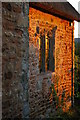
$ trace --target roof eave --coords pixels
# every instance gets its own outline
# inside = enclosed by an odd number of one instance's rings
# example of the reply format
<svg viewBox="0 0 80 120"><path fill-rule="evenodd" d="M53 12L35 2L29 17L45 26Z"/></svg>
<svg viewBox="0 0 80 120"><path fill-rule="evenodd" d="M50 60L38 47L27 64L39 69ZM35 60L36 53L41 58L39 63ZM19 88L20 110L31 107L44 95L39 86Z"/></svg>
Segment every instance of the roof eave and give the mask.
<svg viewBox="0 0 80 120"><path fill-rule="evenodd" d="M65 12L60 9L59 11L56 7L56 9L51 6L49 2L46 2L48 3L46 4L42 2L31 2L29 3L30 7L32 7L39 10L44 12L47 13L54 15L67 20L72 21L76 20L76 21L80 22L80 15L74 8L70 6L68 2L67 3L71 9L73 13L74 11L75 15L71 14L70 16L69 13L66 12L64 13ZM61 2L60 4L62 4ZM54 1L54 3L55 3L55 2ZM49 6L48 4L49 3ZM52 4L52 3L51 2L51 4Z"/></svg>

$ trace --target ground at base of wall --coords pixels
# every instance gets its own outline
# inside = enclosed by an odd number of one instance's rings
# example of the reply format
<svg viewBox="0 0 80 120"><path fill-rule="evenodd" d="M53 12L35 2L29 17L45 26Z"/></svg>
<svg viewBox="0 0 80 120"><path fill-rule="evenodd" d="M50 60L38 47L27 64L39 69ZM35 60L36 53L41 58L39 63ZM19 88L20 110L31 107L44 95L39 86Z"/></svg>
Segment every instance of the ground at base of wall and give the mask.
<svg viewBox="0 0 80 120"><path fill-rule="evenodd" d="M58 110L53 109L53 111L50 109L47 110L47 114L38 116L38 118L42 118L41 119L45 118L49 118L49 120L53 119L51 120L55 119L54 120L60 119L58 120L77 120L75 119L80 120L80 105L76 104L75 104L73 108L70 108L67 112L63 112L61 108L56 109Z"/></svg>

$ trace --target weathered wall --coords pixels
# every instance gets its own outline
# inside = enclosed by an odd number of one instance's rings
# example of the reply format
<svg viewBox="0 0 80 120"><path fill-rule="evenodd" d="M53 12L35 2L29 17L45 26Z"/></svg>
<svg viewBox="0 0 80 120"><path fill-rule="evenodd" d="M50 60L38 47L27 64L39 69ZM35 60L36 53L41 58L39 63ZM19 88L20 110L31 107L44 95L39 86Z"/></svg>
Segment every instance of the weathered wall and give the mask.
<svg viewBox="0 0 80 120"><path fill-rule="evenodd" d="M14 2L16 3L2 3L2 100L3 98L2 105L2 117L5 118L13 118L17 117L19 118L24 117L28 117L29 112L28 95L28 59L29 39L28 30L29 20L28 22L29 7L28 3L18 3Z"/></svg>
<svg viewBox="0 0 80 120"><path fill-rule="evenodd" d="M20 117L18 118L25 117L29 117L29 111L30 113L30 117L39 117L39 115L44 114L47 118L47 114L51 112L50 107L51 107L53 111L54 105L53 107L51 102L51 98L49 98L49 88L52 82L53 83L54 83L57 94L58 95L60 100L62 99L62 95L63 97L64 104L63 102L65 108L63 109L67 109L70 106L71 102L70 103L71 97L71 79L72 57L72 26L69 26L69 21L65 20L59 18L39 11L29 7L28 3L2 3L2 55L2 89L3 87L2 96L3 100L2 102L3 118L11 118ZM58 27L57 28L55 36L55 72L50 72L40 73L39 70L39 46L40 34L37 34L36 28L37 26L39 27L39 31L44 31L44 27L46 29L45 33L47 33L47 31L51 31L56 25ZM29 35L28 32L28 24L29 26ZM29 21L28 18L28 14L29 16ZM66 104L67 102L67 106L65 106Z"/></svg>
<svg viewBox="0 0 80 120"><path fill-rule="evenodd" d="M2 117L2 3L0 1L0 120Z"/></svg>
<svg viewBox="0 0 80 120"><path fill-rule="evenodd" d="M72 29L73 27L71 26L69 21L65 20L59 18L40 11L33 8L29 8L29 95L30 111L30 115L34 117L39 115L42 114L47 113L47 108L49 108L51 104L50 105L49 98L49 88L51 83L54 83L56 91L60 101L63 100L64 102L63 101L64 110L67 110L71 104L71 77L72 59ZM50 72L40 73L39 70L39 46L40 32L45 30L45 34L53 28L55 28L53 27L57 26L56 34L55 35L55 72ZM39 27L39 34L37 34L36 28Z"/></svg>

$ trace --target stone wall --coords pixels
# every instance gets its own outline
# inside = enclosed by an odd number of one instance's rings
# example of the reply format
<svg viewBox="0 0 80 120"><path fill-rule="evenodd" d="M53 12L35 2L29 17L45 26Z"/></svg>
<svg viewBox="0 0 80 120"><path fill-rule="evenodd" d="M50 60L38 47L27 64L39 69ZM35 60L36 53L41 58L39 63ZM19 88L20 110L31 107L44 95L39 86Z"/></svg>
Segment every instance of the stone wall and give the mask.
<svg viewBox="0 0 80 120"><path fill-rule="evenodd" d="M29 7L28 3L19 3L14 2L10 3L6 2L8 3L2 3L2 100L3 98L2 105L2 117L5 118L15 118L28 117L29 113L28 90L28 69L29 69L28 65L28 61L29 41L28 29L29 21L28 22Z"/></svg>
<svg viewBox="0 0 80 120"><path fill-rule="evenodd" d="M49 88L52 83L54 84L57 95L58 97L59 95L59 103L60 105L62 100L63 102L63 110L66 110L70 107L71 103L71 78L72 80L71 76L72 72L71 73L72 67L72 36L73 22L68 21L57 17L53 16L30 7L29 10L29 96L30 112L30 116L34 117L39 115L42 114L46 116L47 114L47 109L51 107L49 106L52 106L49 97ZM49 71L41 73L39 71L39 48L40 32L45 30L45 34L49 31L51 31L56 25L57 27L55 35L55 72L51 72ZM37 29L36 31L37 26L39 29L39 34L37 34ZM74 29L73 32L74 34Z"/></svg>
<svg viewBox="0 0 80 120"><path fill-rule="evenodd" d="M63 100L63 110L67 110L70 107L71 103L71 80L72 58L72 29L73 27L69 21L56 17L32 8L29 8L29 4L27 3L19 3L14 2L16 3L2 3L2 100L3 98L2 105L2 117L5 118L26 118L30 117L34 118L37 117L41 117L38 115L45 115L46 118L52 109L54 113L55 106L55 102L54 100L52 104L53 95L50 94L50 88L52 83L54 84L56 92L59 97L59 105L61 105L61 101ZM45 35L48 31L52 31L52 29L56 27L57 28L55 34L55 72L46 71L44 74L44 72L40 73L39 68L39 48L40 34L37 33L37 26L39 29L39 33L44 31L45 28ZM28 28L29 25L29 30Z"/></svg>
<svg viewBox="0 0 80 120"><path fill-rule="evenodd" d="M0 1L0 120L2 117L2 3Z"/></svg>

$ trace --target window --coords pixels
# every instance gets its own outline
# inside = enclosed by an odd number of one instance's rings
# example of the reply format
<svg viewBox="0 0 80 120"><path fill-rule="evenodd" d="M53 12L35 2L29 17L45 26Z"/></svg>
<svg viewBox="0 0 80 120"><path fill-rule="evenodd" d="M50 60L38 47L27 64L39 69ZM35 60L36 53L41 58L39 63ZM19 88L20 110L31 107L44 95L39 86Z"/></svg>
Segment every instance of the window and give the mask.
<svg viewBox="0 0 80 120"><path fill-rule="evenodd" d="M39 52L39 64L40 74L41 72L50 71L54 72L55 68L55 32L57 28L56 26L54 29L53 27L53 30L46 33L45 34L45 29L44 32L40 33L40 36L39 49L40 47Z"/></svg>
<svg viewBox="0 0 80 120"><path fill-rule="evenodd" d="M74 25L73 24L72 22L69 22L69 25L70 27Z"/></svg>

